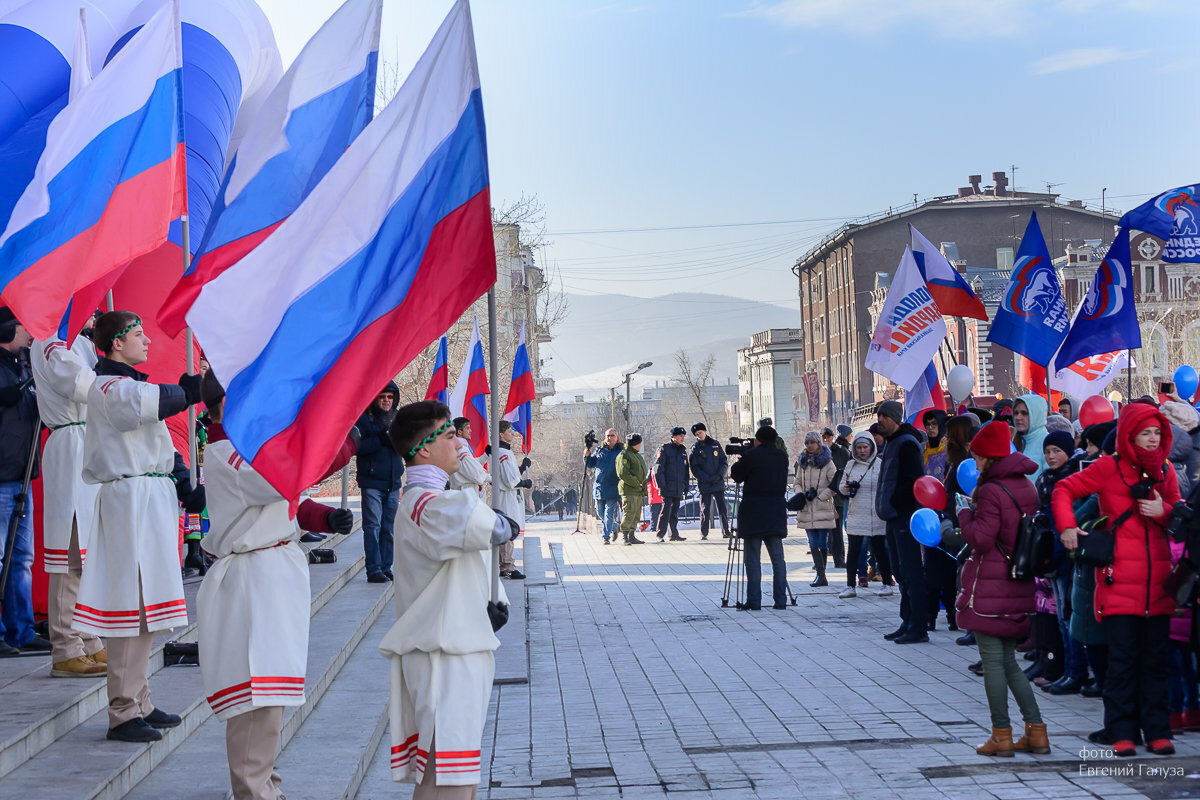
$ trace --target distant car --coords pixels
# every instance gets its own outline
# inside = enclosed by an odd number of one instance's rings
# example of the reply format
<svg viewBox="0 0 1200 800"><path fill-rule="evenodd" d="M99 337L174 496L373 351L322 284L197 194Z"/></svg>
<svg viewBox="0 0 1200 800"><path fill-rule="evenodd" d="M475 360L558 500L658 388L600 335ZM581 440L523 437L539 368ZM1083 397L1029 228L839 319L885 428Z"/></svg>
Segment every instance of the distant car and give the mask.
<svg viewBox="0 0 1200 800"><path fill-rule="evenodd" d="M697 490L693 490L680 503L679 520L699 520L701 516L700 494ZM734 486L727 484L725 492L726 501L731 519L737 512L737 491Z"/></svg>

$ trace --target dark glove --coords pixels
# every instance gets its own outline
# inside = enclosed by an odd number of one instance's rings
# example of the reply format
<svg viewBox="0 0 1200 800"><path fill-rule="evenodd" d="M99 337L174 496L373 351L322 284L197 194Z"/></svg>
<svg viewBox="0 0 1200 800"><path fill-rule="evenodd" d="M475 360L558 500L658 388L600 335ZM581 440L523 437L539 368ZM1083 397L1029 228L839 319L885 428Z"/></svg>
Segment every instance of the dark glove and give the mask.
<svg viewBox="0 0 1200 800"><path fill-rule="evenodd" d="M356 450L361 446L362 432L355 424L350 430L348 435L354 443Z"/></svg>
<svg viewBox="0 0 1200 800"><path fill-rule="evenodd" d="M485 454L489 456L492 454L492 448L491 444L489 444L485 446Z"/></svg>
<svg viewBox="0 0 1200 800"><path fill-rule="evenodd" d="M201 401L200 384L201 386L201 376L198 374L182 374L179 379L178 384L184 391L188 405L193 405Z"/></svg>
<svg viewBox="0 0 1200 800"><path fill-rule="evenodd" d="M509 527L511 535L509 540L511 541L516 539L520 534L520 526L516 521L500 510L492 508L498 518L502 519Z"/></svg>
<svg viewBox="0 0 1200 800"><path fill-rule="evenodd" d="M348 509L338 508L330 510L326 518L326 522L334 534L349 534L353 526L354 517L353 512Z"/></svg>
<svg viewBox="0 0 1200 800"><path fill-rule="evenodd" d="M387 449L392 449L392 444L388 434L387 430L385 429L378 434L379 439L383 447Z"/></svg>
<svg viewBox="0 0 1200 800"><path fill-rule="evenodd" d="M786 504L789 511L800 512L805 506L807 501L805 495L797 493L788 500Z"/></svg>
<svg viewBox="0 0 1200 800"><path fill-rule="evenodd" d="M177 485L177 493L182 504L186 512L190 514L200 514L206 508L206 494L204 485L200 485L193 488L188 483L186 493L180 491L180 489Z"/></svg>
<svg viewBox="0 0 1200 800"><path fill-rule="evenodd" d="M509 618L509 607L507 603L493 601L489 601L487 605L487 611L493 631L496 632L506 624Z"/></svg>
<svg viewBox="0 0 1200 800"><path fill-rule="evenodd" d="M525 472L532 463L529 457L525 456L521 461L519 467L520 472Z"/></svg>
<svg viewBox="0 0 1200 800"><path fill-rule="evenodd" d="M526 478L520 481L516 484L516 488L520 488L529 489L533 487L533 483L531 479Z"/></svg>
<svg viewBox="0 0 1200 800"><path fill-rule="evenodd" d="M20 400L22 392L20 386L14 384L0 387L0 407L10 408L16 405Z"/></svg>
<svg viewBox="0 0 1200 800"><path fill-rule="evenodd" d="M817 489L813 487L806 490L805 495L805 500L811 502L817 498Z"/></svg>

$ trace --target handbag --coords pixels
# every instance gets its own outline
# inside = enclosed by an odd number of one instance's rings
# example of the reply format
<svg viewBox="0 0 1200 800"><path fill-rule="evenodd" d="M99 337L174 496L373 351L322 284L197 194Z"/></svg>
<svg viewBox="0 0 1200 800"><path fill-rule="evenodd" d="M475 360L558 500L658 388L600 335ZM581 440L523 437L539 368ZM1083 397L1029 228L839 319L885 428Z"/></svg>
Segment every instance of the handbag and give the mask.
<svg viewBox="0 0 1200 800"><path fill-rule="evenodd" d="M1118 517L1114 525L1110 526L1106 525L1107 517L1102 516L1079 527L1088 534L1081 537L1075 553L1076 561L1092 567L1101 568L1109 566L1113 563L1115 554L1115 532L1128 520L1132 513L1132 507Z"/></svg>

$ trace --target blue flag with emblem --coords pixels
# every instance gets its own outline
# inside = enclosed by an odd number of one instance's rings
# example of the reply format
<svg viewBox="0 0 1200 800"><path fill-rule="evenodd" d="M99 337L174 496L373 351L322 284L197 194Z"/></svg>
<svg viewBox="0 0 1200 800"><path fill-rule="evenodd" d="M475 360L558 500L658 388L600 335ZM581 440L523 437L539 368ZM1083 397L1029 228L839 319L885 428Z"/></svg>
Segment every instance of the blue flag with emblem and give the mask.
<svg viewBox="0 0 1200 800"><path fill-rule="evenodd" d="M1037 365L1048 366L1064 340L1069 324L1065 300L1035 213L1030 219L1017 254L1016 262L988 335L988 341L1025 356Z"/></svg>
<svg viewBox="0 0 1200 800"><path fill-rule="evenodd" d="M1115 351L1141 348L1142 343L1134 300L1129 230L1122 227L1101 264L1056 357L1056 363L1061 369L1085 358Z"/></svg>
<svg viewBox="0 0 1200 800"><path fill-rule="evenodd" d="M1169 263L1190 262L1200 262L1200 200L1200 183L1178 187L1162 193L1123 215L1119 222L1121 226L1143 231L1164 240L1162 260Z"/></svg>

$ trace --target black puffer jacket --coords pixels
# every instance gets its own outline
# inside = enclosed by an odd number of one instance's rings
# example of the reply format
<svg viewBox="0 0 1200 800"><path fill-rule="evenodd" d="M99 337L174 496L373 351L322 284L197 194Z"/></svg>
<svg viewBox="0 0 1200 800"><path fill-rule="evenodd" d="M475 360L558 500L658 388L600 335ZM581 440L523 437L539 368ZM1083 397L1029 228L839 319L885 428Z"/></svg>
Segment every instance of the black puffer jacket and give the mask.
<svg viewBox="0 0 1200 800"><path fill-rule="evenodd" d="M730 472L735 481L743 484L742 498L738 510L737 536L741 538L781 538L787 536L787 517L786 498L788 471L788 456L772 444L756 446L741 456L732 466Z"/></svg>
<svg viewBox="0 0 1200 800"><path fill-rule="evenodd" d="M907 423L901 425L895 434L887 439L880 468L880 486L875 498L877 516L886 521L902 520L905 525L918 507L913 491L914 482L925 474L922 450L913 427Z"/></svg>
<svg viewBox="0 0 1200 800"><path fill-rule="evenodd" d="M19 482L23 480L33 441L34 430L38 420L38 409L27 353L23 348L20 357L0 348L0 390L4 390L4 399L13 401L0 407L0 482ZM38 466L35 462L33 476L38 476Z"/></svg>
<svg viewBox="0 0 1200 800"><path fill-rule="evenodd" d="M357 482L361 488L390 492L400 487L404 470L403 457L393 449L387 433L390 424L395 415L399 399L398 386L390 381L381 393L390 393L393 397L392 409L385 414L374 400L356 424L361 434L361 441L356 456Z"/></svg>
<svg viewBox="0 0 1200 800"><path fill-rule="evenodd" d="M686 495L689 487L689 473L687 448L683 445L670 441L663 445L656 461L654 473L656 482L661 496L669 498L681 498Z"/></svg>
<svg viewBox="0 0 1200 800"><path fill-rule="evenodd" d="M724 486L728 465L727 457L717 440L708 435L703 441L697 440L692 446L688 460L691 471L701 492L719 492Z"/></svg>

